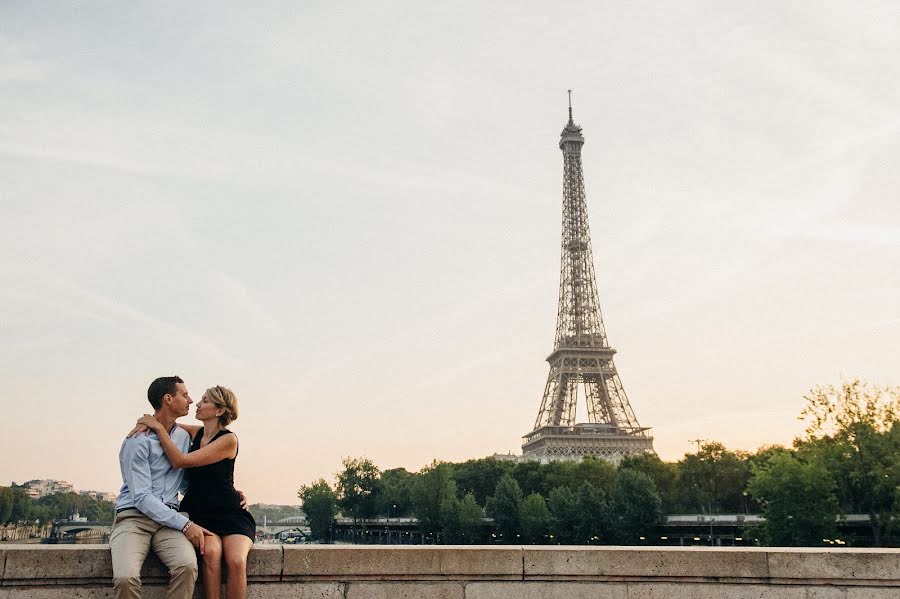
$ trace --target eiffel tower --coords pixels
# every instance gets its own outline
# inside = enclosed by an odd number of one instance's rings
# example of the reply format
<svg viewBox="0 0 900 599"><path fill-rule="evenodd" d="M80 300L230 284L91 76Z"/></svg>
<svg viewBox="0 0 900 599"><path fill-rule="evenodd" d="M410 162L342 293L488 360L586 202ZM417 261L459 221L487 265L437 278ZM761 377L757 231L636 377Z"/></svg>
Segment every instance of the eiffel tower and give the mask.
<svg viewBox="0 0 900 599"><path fill-rule="evenodd" d="M617 463L625 455L653 452L651 429L640 427L628 400L613 361L616 350L609 346L599 306L589 229L581 154L584 139L581 128L572 121L571 90L569 90L569 120L562 132L559 144L564 162L561 268L557 325L553 352L547 358L550 368L540 408L532 431L523 437L523 459L552 460L578 460L585 456L593 456ZM576 423L576 408L580 392L585 397L588 423Z"/></svg>

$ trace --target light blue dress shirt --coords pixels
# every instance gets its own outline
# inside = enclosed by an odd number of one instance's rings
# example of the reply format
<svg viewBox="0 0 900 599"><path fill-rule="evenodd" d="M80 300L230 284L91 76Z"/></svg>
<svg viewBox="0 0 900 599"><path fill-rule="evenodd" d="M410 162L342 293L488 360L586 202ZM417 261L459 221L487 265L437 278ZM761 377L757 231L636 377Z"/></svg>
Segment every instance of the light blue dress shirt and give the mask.
<svg viewBox="0 0 900 599"><path fill-rule="evenodd" d="M119 460L123 483L115 505L116 509L135 508L151 519L165 526L180 530L187 524L188 518L178 513L179 493L185 493L187 486L183 469L173 468L165 455L157 435L152 433L126 438L120 449ZM172 440L184 454L190 450L191 440L190 435L182 428L175 426L169 433Z"/></svg>

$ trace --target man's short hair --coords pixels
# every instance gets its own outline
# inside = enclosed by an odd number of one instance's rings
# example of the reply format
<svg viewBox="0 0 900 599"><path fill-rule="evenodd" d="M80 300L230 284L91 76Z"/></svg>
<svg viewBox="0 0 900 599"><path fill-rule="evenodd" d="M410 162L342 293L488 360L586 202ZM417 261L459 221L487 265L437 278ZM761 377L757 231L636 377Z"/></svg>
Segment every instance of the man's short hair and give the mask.
<svg viewBox="0 0 900 599"><path fill-rule="evenodd" d="M163 399L166 394L175 395L177 392L177 383L185 383L178 375L166 377L160 377L154 380L150 385L147 392L148 399L154 410L159 410L162 406Z"/></svg>

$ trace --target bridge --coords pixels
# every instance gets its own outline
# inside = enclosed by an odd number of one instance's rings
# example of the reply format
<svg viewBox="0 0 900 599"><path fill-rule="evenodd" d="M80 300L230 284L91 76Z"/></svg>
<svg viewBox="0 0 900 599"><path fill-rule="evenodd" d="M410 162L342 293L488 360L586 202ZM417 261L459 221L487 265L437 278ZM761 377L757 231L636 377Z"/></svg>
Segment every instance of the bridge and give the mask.
<svg viewBox="0 0 900 599"><path fill-rule="evenodd" d="M266 538L284 538L286 533L294 531L304 535L308 535L310 531L305 516L295 516L281 519L270 525L265 520L262 526L257 523L257 533L259 537Z"/></svg>
<svg viewBox="0 0 900 599"><path fill-rule="evenodd" d="M94 539L98 542L108 537L112 526L108 523L94 523L78 520L54 520L49 538L49 543L56 543L73 541L77 539L81 540Z"/></svg>
<svg viewBox="0 0 900 599"><path fill-rule="evenodd" d="M664 522L648 530L646 534L635 540L637 545L675 546L739 546L749 547L758 544L752 529L764 523L766 518L758 514L686 514L667 516ZM360 544L417 545L441 544L441 537L421 532L417 517L354 519L342 517L334 519L330 540ZM841 536L852 538L865 544L871 543L868 514L848 514L837 518L839 537L835 540L823 540L823 545L844 545ZM506 543L494 529L492 519L484 517L481 533L483 543Z"/></svg>

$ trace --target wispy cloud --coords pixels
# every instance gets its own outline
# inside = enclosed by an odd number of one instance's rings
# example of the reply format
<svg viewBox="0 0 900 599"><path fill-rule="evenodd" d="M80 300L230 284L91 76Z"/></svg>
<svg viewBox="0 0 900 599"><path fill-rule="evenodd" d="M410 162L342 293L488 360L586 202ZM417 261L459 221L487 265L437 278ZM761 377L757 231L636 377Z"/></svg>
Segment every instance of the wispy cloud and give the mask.
<svg viewBox="0 0 900 599"><path fill-rule="evenodd" d="M192 330L184 324L170 322L111 296L85 287L58 273L41 272L34 269L18 269L15 283L26 289L18 293L20 298L29 299L40 305L68 315L85 318L106 325L135 327L145 342L152 343L175 344L189 348L199 356L205 356L224 369L241 369L245 364L241 359L226 352L217 344L205 336Z"/></svg>

